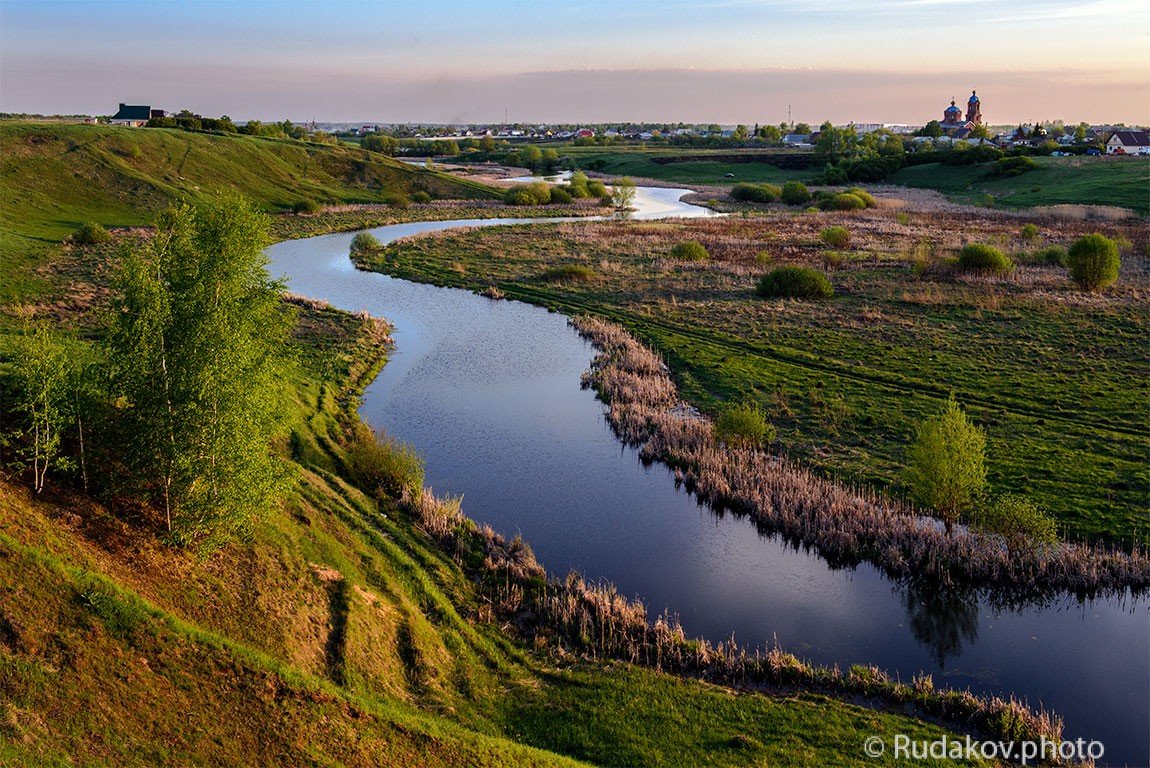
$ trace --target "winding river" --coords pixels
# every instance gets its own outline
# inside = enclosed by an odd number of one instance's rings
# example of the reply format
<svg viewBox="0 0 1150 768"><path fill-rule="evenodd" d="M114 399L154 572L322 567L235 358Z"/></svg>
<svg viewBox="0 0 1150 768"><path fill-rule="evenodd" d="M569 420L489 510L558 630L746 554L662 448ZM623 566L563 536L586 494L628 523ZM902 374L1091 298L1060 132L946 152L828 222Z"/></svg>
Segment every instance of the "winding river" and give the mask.
<svg viewBox="0 0 1150 768"><path fill-rule="evenodd" d="M1111 598L1082 602L1068 595L1041 605L997 607L980 595L946 593L892 583L867 564L850 570L832 570L823 560L760 533L750 521L715 514L675 487L671 473L659 465L643 467L635 450L620 445L606 425L601 404L578 384L594 351L567 326L566 317L520 302L495 301L461 290L420 284L355 270L347 256L352 232L279 243L268 250L271 274L286 276L291 290L347 310L384 316L395 325L396 351L364 396L361 412L366 421L415 446L427 463L427 481L438 494L464 495L465 513L509 535L521 534L549 570L560 575L571 569L616 583L624 594L642 598L652 616L666 611L679 616L688 634L766 647L776 641L799 656L824 664L874 663L907 681L918 671L931 672L938 684L1022 697L1055 709L1066 718L1065 737L1100 741L1105 747L1104 765L1150 764L1150 611L1145 600ZM709 211L678 202L685 190L639 188L636 218L710 215ZM369 230L382 241L453 227L539 223L527 218L401 224Z"/></svg>

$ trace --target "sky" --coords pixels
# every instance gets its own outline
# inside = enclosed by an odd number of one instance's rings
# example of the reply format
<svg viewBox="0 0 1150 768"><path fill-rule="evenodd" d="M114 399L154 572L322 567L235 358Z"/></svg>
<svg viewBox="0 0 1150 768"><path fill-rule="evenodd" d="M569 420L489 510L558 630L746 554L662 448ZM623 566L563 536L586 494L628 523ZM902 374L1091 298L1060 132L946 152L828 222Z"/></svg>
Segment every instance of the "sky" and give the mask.
<svg viewBox="0 0 1150 768"><path fill-rule="evenodd" d="M1041 120L1150 123L1150 2L1140 0L470 0L0 0L0 112L110 114L120 102L244 119L379 122L602 122L625 121L748 123L803 121L921 123L939 118L952 97L962 105L977 87L985 119L993 125Z"/></svg>

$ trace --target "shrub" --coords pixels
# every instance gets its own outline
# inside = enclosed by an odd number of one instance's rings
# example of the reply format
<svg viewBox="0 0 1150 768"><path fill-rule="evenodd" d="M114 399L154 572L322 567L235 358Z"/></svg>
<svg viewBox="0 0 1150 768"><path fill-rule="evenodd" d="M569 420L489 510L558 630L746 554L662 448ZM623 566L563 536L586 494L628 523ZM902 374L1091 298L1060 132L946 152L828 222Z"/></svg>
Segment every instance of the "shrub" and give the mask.
<svg viewBox="0 0 1150 768"><path fill-rule="evenodd" d="M969 244L960 251L958 261L959 268L971 272L999 274L1006 274L1013 270L1015 264L999 249L986 244Z"/></svg>
<svg viewBox="0 0 1150 768"><path fill-rule="evenodd" d="M729 446L750 447L759 447L775 438L775 430L758 407L750 404L744 404L726 408L720 413L714 424L714 433L715 439Z"/></svg>
<svg viewBox="0 0 1150 768"><path fill-rule="evenodd" d="M708 259L709 255L705 247L697 241L691 240L678 243L674 246L670 252L671 258L687 261L703 261Z"/></svg>
<svg viewBox="0 0 1150 768"><path fill-rule="evenodd" d="M732 198L738 201L747 202L772 203L779 199L781 195L781 191L777 186L769 184L754 184L745 182L734 185L730 194Z"/></svg>
<svg viewBox="0 0 1150 768"><path fill-rule="evenodd" d="M855 196L862 200L866 208L874 208L877 204L876 199L869 193L861 188L855 187L847 190L847 193Z"/></svg>
<svg viewBox="0 0 1150 768"><path fill-rule="evenodd" d="M597 197L601 198L605 196L609 196L606 186L601 180L589 180L587 183L587 191L589 197Z"/></svg>
<svg viewBox="0 0 1150 768"><path fill-rule="evenodd" d="M768 266L774 262L774 255L767 251L761 251L756 254L754 259L756 264L760 266Z"/></svg>
<svg viewBox="0 0 1150 768"><path fill-rule="evenodd" d="M820 234L820 239L827 245L833 248L845 248L849 246L850 242L850 234L847 228L840 226L831 226L822 230Z"/></svg>
<svg viewBox="0 0 1150 768"><path fill-rule="evenodd" d="M1082 288L1089 291L1101 291L1115 282L1118 277L1120 262L1118 247L1115 242L1103 235L1095 233L1082 237L1070 247L1067 257L1067 263L1072 280Z"/></svg>
<svg viewBox="0 0 1150 768"><path fill-rule="evenodd" d="M350 246L350 251L352 255L357 255L382 250L383 246L375 236L368 232L360 232L355 235L352 240Z"/></svg>
<svg viewBox="0 0 1150 768"><path fill-rule="evenodd" d="M424 469L421 459L410 445L391 440L382 431L376 435L364 424L359 422L346 448L347 466L356 485L365 491L380 497L400 498L406 495L413 499L421 493L424 480Z"/></svg>
<svg viewBox="0 0 1150 768"><path fill-rule="evenodd" d="M1019 238L1030 242L1038 238L1039 232L1038 228L1034 223L1028 223L1019 230Z"/></svg>
<svg viewBox="0 0 1150 768"><path fill-rule="evenodd" d="M73 236L73 241L78 244L83 245L92 245L105 243L111 241L111 234L101 225L95 222L91 222L83 225Z"/></svg>
<svg viewBox="0 0 1150 768"><path fill-rule="evenodd" d="M566 282L570 281L579 282L586 282L595 278L596 274L592 268L583 265L569 264L557 266L544 272L541 276L543 280L551 282Z"/></svg>
<svg viewBox="0 0 1150 768"><path fill-rule="evenodd" d="M1057 527L1054 520L1047 515L1035 504L1027 498L1015 495L1003 495L982 506L972 515L975 526L1002 536L1011 549L1030 548L1041 546L1052 546L1058 543Z"/></svg>
<svg viewBox="0 0 1150 768"><path fill-rule="evenodd" d="M910 215L904 212L897 213L896 219L900 225L907 226L910 222Z"/></svg>
<svg viewBox="0 0 1150 768"><path fill-rule="evenodd" d="M1000 158L996 161L993 170L994 175L1006 177L1015 177L1038 167L1037 165L1030 157L1022 156Z"/></svg>
<svg viewBox="0 0 1150 768"><path fill-rule="evenodd" d="M813 268L796 266L782 266L762 276L758 284L757 291L760 296L767 297L802 298L828 298L834 295L833 287L828 277L822 272Z"/></svg>
<svg viewBox="0 0 1150 768"><path fill-rule="evenodd" d="M569 191L562 187L554 187L550 189L550 198L549 202L552 204L568 204L572 202L573 197Z"/></svg>
<svg viewBox="0 0 1150 768"><path fill-rule="evenodd" d="M551 188L544 182L535 182L530 184L513 186L504 193L504 203L511 205L525 206L546 205L551 201Z"/></svg>
<svg viewBox="0 0 1150 768"><path fill-rule="evenodd" d="M805 185L801 182L792 180L785 183L782 188L781 193L781 200L788 205L795 206L804 205L811 200L811 194Z"/></svg>
<svg viewBox="0 0 1150 768"><path fill-rule="evenodd" d="M432 201L431 195L425 191L417 191L411 195L411 202L418 204L426 204Z"/></svg>
<svg viewBox="0 0 1150 768"><path fill-rule="evenodd" d="M318 203L312 200L303 200L295 203L292 207L292 212L298 215L303 214L316 214L322 210L322 206Z"/></svg>
<svg viewBox="0 0 1150 768"><path fill-rule="evenodd" d="M822 260L825 267L830 270L834 270L840 268L845 263L846 259L845 255L839 251L824 251L822 255Z"/></svg>
<svg viewBox="0 0 1150 768"><path fill-rule="evenodd" d="M1035 254L1035 259L1040 262L1049 265L1062 266L1066 266L1068 257L1067 250L1059 246L1049 246L1038 250Z"/></svg>
<svg viewBox="0 0 1150 768"><path fill-rule="evenodd" d="M906 480L914 497L923 504L934 509L950 531L960 514L971 508L986 488L985 433L971 422L952 395L941 411L920 424L909 452Z"/></svg>
<svg viewBox="0 0 1150 768"><path fill-rule="evenodd" d="M383 197L383 203L389 206L399 208L406 208L410 206L411 201L404 193L392 193Z"/></svg>
<svg viewBox="0 0 1150 768"><path fill-rule="evenodd" d="M862 210L867 207L863 199L851 193L838 193L830 200L829 205L833 210L847 211Z"/></svg>

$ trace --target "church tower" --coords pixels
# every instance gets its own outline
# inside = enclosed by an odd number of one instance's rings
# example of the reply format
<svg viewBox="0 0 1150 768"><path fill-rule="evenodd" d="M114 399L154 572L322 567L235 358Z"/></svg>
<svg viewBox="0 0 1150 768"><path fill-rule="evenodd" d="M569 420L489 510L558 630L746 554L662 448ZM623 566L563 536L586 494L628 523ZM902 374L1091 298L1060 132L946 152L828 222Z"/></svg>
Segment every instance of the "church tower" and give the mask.
<svg viewBox="0 0 1150 768"><path fill-rule="evenodd" d="M972 93L968 101L966 116L966 121L979 126L982 122L980 106L980 101L976 94L976 91L972 90Z"/></svg>

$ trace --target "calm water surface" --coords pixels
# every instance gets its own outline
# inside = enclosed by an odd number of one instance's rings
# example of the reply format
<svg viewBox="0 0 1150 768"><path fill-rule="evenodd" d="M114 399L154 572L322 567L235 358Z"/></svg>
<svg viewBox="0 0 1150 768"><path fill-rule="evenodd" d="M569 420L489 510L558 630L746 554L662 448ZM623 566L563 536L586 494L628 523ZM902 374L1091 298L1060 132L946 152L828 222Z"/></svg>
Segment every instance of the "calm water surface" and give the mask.
<svg viewBox="0 0 1150 768"><path fill-rule="evenodd" d="M732 636L750 646L779 642L787 649L822 664L874 663L908 680L919 671L929 671L940 684L1024 697L1054 708L1065 717L1067 738L1098 740L1106 746L1106 764L1150 765L1150 609L1145 601L1109 599L1082 603L1068 596L1040 606L998 610L976 596L930 593L891 583L869 566L835 571L822 560L760 535L749 520L717 516L675 488L671 474L662 466L642 467L634 450L621 446L605 424L602 405L578 383L594 352L559 315L519 302L494 301L460 290L434 287L355 270L347 256L352 232L281 243L269 249L272 275L286 275L292 290L348 310L384 316L395 325L396 351L363 398L362 415L371 423L414 445L427 462L427 481L439 494L463 494L466 514L509 535L522 534L549 570L560 575L571 569L616 583L625 594L642 598L651 613L677 613L688 633L719 640ZM639 219L709 213L677 202L684 190L639 189ZM404 224L370 230L383 242L423 231L528 221L506 219Z"/></svg>

